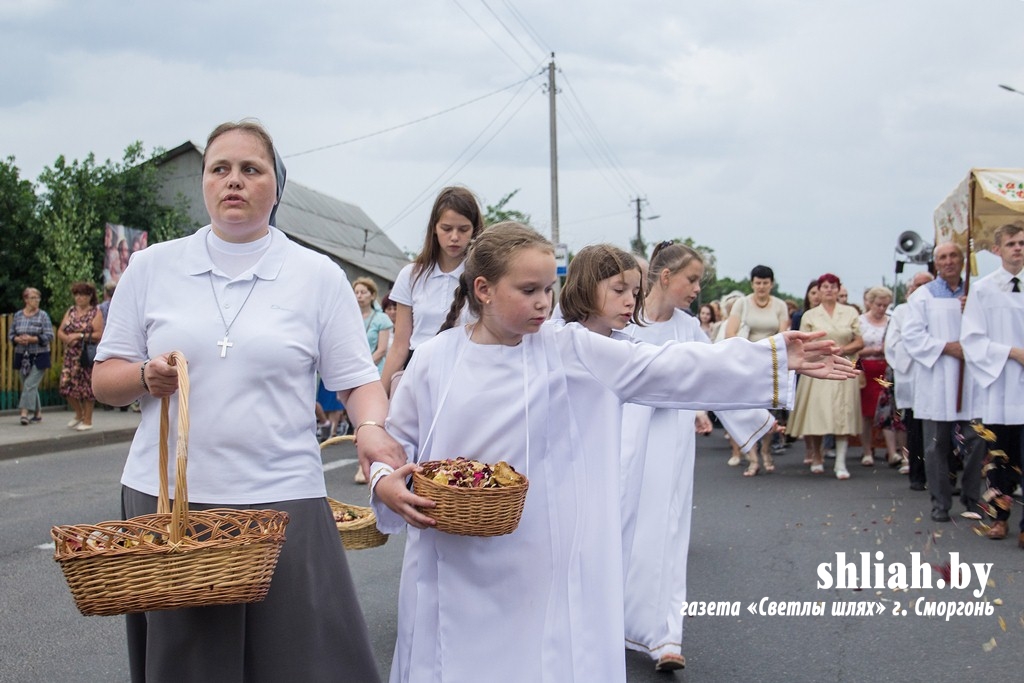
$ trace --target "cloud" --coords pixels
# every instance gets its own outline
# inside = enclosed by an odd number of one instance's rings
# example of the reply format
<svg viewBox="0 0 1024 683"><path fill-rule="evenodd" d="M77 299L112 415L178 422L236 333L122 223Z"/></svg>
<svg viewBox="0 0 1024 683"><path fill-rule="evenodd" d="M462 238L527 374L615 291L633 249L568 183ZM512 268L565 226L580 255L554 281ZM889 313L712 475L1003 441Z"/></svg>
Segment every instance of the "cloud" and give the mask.
<svg viewBox="0 0 1024 683"><path fill-rule="evenodd" d="M958 0L714 2L540 2L337 3L328 1L223 3L0 2L0 58L20 69L7 75L0 93L0 155L12 154L30 179L58 156L118 158L133 140L165 148L204 137L219 122L251 115L262 119L285 154L328 148L288 160L290 178L361 206L402 247L418 249L430 201L442 183L465 183L490 204L520 187L512 207L529 213L542 231L551 226L548 112L545 66L551 49L557 53L560 236L575 249L595 240L626 245L636 230L635 197L646 197L643 233L648 240L688 236L716 250L720 274L741 279L757 261L774 266L783 290L799 295L810 278L831 269L857 291L891 276L896 235L909 228L928 236L934 208L973 166L1020 166L1019 141L1024 138L1024 98L996 88L1002 82L1024 88L1019 43L1024 3L1007 0L967 3ZM511 90L411 126L344 145L330 145L426 117L535 75L517 96Z"/></svg>

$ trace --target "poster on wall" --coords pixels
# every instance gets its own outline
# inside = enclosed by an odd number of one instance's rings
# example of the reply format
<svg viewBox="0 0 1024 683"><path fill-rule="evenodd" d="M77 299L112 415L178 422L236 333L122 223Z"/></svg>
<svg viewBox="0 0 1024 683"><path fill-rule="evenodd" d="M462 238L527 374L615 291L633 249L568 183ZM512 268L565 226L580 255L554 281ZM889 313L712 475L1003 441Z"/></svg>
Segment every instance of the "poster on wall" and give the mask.
<svg viewBox="0 0 1024 683"><path fill-rule="evenodd" d="M131 254L144 248L148 245L148 231L108 223L105 224L103 273L104 285L117 283L128 264Z"/></svg>

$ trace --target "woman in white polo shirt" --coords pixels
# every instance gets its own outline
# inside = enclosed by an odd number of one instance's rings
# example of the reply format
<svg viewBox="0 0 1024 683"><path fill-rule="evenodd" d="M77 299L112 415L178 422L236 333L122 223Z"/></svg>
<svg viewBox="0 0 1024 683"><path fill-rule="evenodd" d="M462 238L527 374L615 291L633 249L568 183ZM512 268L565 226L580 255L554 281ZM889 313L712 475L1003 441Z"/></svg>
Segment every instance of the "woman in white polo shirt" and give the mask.
<svg viewBox="0 0 1024 683"><path fill-rule="evenodd" d="M463 268L463 263L469 244L483 229L482 215L476 197L466 187L455 186L443 188L436 199L431 212L422 250L415 260L400 271L389 296L397 305L393 341L387 355L381 376L383 385L390 395L394 393L393 379L404 369L416 347L436 335L450 310Z"/></svg>
<svg viewBox="0 0 1024 683"><path fill-rule="evenodd" d="M221 124L210 136L203 159L203 194L212 223L189 237L157 244L135 254L119 283L93 374L95 393L105 403L123 406L141 398L142 417L122 475L122 512L127 518L156 511L160 399L178 391L176 370L167 364L168 352L179 349L188 360L190 376L189 500L192 508L228 507L277 509L289 513L287 535L267 598L261 603L148 612L126 616L132 681L210 681L227 682L343 680L378 681L379 676L343 550L327 500L319 448L316 440L313 399L318 370L329 390L340 392L356 428L360 460L385 458L400 466L405 453L382 429L388 404L368 347L355 297L343 271L326 257L295 244L272 224L286 175L267 132L253 121Z"/></svg>

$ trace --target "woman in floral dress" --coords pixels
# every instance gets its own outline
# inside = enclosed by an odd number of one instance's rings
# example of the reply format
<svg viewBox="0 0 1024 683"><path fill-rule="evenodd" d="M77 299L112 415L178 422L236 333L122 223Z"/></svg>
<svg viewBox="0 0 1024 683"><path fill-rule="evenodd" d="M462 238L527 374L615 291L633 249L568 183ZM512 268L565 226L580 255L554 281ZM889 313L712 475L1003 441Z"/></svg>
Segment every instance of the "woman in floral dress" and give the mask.
<svg viewBox="0 0 1024 683"><path fill-rule="evenodd" d="M98 311L96 289L92 284L85 282L74 282L71 287L75 303L65 314L59 328L58 335L64 345L64 357L59 386L60 393L67 398L69 404L75 412L75 418L68 422L68 427L80 431L92 430L92 418L95 399L92 387L92 367L84 368L80 361L83 345L86 341L99 342L103 330L104 322L102 313Z"/></svg>

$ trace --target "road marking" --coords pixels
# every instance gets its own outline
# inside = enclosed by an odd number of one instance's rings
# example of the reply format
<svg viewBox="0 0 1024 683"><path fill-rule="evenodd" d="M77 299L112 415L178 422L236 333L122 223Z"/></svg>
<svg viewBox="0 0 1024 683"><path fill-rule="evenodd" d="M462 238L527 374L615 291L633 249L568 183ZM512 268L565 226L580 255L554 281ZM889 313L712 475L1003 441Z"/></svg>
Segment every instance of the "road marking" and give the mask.
<svg viewBox="0 0 1024 683"><path fill-rule="evenodd" d="M343 459L323 464L323 471L328 471L351 464L357 463L357 459Z"/></svg>

